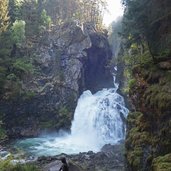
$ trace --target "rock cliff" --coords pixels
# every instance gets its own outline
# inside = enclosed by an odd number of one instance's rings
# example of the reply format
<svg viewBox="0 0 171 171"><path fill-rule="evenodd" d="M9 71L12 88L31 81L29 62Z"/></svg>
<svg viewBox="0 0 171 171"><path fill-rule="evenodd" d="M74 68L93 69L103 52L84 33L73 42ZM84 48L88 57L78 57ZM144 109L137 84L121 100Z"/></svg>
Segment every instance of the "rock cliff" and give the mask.
<svg viewBox="0 0 171 171"><path fill-rule="evenodd" d="M111 58L111 52L107 40L107 36L103 33L97 33L91 24L86 23L80 26L75 22L68 22L59 27L55 26L49 32L45 32L44 35L30 44L28 44L17 50L16 54L20 54L20 56L28 56L31 61L35 71L30 75L24 74L21 79L17 84L15 79L10 77L10 78L5 84L3 93L0 102L0 111L4 117L2 118L6 128L7 134L11 137L25 137L36 136L43 131L55 131L61 129L61 128L69 130L74 111L78 97L84 90L89 89L94 92L101 88L111 86L112 84L112 79L108 65L109 61Z"/></svg>
<svg viewBox="0 0 171 171"><path fill-rule="evenodd" d="M133 171L167 171L171 170L171 106L171 93L170 89L171 85L171 68L170 61L165 61L158 64L153 64L139 65L133 68L134 81L132 81L130 93L130 97L133 105L134 105L136 110L128 115L128 129L126 141L126 156L128 164L128 170Z"/></svg>

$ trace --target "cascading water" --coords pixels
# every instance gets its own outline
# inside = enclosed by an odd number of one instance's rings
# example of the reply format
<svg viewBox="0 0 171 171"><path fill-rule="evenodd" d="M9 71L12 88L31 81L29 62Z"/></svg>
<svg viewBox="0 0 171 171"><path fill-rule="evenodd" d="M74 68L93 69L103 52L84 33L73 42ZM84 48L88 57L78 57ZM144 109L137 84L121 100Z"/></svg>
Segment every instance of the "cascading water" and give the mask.
<svg viewBox="0 0 171 171"><path fill-rule="evenodd" d="M54 155L62 153L72 154L74 153L85 152L91 150L95 152L100 151L101 147L106 144L115 144L120 140L124 139L125 133L125 126L124 119L128 115L128 110L125 106L123 97L116 92L118 88L118 84L115 83L115 76L114 79L114 88L106 89L101 90L94 94L93 94L88 90L83 92L78 101L74 116L74 121L73 119L71 130L71 134L64 134L56 136L48 136L37 138L33 138L17 141L16 146L23 149L28 153L39 156L42 155Z"/></svg>

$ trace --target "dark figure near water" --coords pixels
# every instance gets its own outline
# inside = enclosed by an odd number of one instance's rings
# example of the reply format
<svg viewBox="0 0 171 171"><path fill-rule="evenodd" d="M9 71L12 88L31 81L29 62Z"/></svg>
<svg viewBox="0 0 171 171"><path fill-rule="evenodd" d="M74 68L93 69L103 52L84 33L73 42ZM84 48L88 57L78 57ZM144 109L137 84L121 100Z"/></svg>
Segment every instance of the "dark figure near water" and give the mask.
<svg viewBox="0 0 171 171"><path fill-rule="evenodd" d="M58 170L61 171L69 171L69 169L68 165L66 161L66 159L67 158L63 157L60 159L63 164L62 165L60 169Z"/></svg>

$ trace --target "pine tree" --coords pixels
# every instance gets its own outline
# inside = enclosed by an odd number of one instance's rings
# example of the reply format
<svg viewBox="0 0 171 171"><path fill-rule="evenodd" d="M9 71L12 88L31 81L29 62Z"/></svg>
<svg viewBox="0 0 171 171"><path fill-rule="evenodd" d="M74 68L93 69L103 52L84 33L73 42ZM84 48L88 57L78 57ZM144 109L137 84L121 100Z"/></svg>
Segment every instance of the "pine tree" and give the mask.
<svg viewBox="0 0 171 171"><path fill-rule="evenodd" d="M17 20L20 20L21 18L21 7L22 1L18 0L9 0L9 14L11 23L14 23L16 19Z"/></svg>

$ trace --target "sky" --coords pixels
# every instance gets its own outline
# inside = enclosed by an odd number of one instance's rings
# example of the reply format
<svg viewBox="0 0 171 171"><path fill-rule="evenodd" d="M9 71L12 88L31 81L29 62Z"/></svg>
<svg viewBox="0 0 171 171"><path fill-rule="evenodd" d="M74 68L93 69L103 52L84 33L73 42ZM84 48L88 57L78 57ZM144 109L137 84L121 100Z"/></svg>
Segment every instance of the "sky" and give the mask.
<svg viewBox="0 0 171 171"><path fill-rule="evenodd" d="M103 20L103 24L104 22L105 26L109 26L109 24L113 21L115 21L118 17L123 15L123 10L121 2L121 0L107 0L108 5L107 7L109 12L105 12Z"/></svg>

